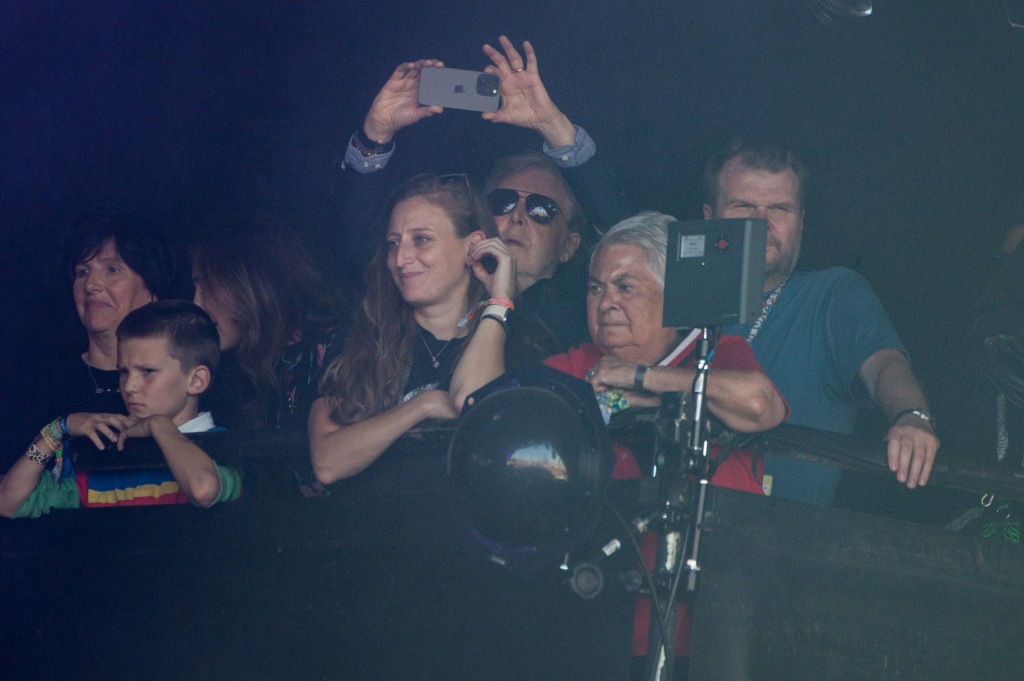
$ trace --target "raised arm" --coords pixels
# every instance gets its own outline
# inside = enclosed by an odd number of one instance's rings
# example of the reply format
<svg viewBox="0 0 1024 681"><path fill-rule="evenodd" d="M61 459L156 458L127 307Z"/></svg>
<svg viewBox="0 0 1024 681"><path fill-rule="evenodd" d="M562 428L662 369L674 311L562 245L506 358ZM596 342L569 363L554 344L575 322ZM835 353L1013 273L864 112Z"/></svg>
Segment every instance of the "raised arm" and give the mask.
<svg viewBox="0 0 1024 681"><path fill-rule="evenodd" d="M419 76L424 67L444 67L442 60L422 59L417 61L403 63L397 66L395 70L374 99L363 123L362 132L372 142L379 144L389 144L399 131L423 119L443 112L443 108L438 106L423 106L418 103Z"/></svg>
<svg viewBox="0 0 1024 681"><path fill-rule="evenodd" d="M357 290L362 290L364 283L362 272L372 256L380 235L370 230L396 181L386 169L394 149L394 137L401 129L442 111L440 107L425 107L418 104L419 75L423 67L444 65L442 61L426 59L399 65L375 97L360 129L350 138L342 166L336 177L334 196L340 225L337 253Z"/></svg>
<svg viewBox="0 0 1024 681"><path fill-rule="evenodd" d="M531 43L524 40L522 56L508 38L502 35L499 39L501 51L487 44L482 48L493 63L484 69L502 76L502 106L497 112L481 114L484 119L531 129L540 134L546 144L545 152L560 166L588 220L600 232L639 211L624 194L612 167L589 135L570 120L552 100L540 76L537 56Z"/></svg>
<svg viewBox="0 0 1024 681"><path fill-rule="evenodd" d="M860 376L873 400L892 425L887 434L888 465L899 481L911 489L927 483L940 442L936 436L930 422L915 414L914 410L927 414L928 404L904 354L897 349L885 349L875 353L861 364Z"/></svg>
<svg viewBox="0 0 1024 681"><path fill-rule="evenodd" d="M348 425L339 425L331 419L331 407L327 398L320 398L314 402L309 419L309 439L313 469L318 480L324 485L356 475L371 465L386 449L418 423L430 418L446 419L455 418L457 414L446 391L430 389L378 415Z"/></svg>
<svg viewBox="0 0 1024 681"><path fill-rule="evenodd" d="M504 357L508 329L506 323L495 318L505 316L504 308L508 308L514 295L516 271L514 258L506 244L498 238L488 238L474 245L469 262L475 276L483 282L491 301L503 301L484 306L476 313L482 316L455 369L449 387L449 392L455 409L460 412L466 398L473 392L505 372ZM488 273L483 261L492 258L497 262L493 273Z"/></svg>
<svg viewBox="0 0 1024 681"><path fill-rule="evenodd" d="M506 36L501 36L498 41L504 53L489 45L484 45L483 50L493 63L484 70L500 75L502 79L501 93L503 102L497 111L483 113L482 118L493 122L510 124L534 130L542 136L550 148L576 145L576 128L566 115L559 109L549 95L541 79L535 52L529 41L523 41L524 58Z"/></svg>

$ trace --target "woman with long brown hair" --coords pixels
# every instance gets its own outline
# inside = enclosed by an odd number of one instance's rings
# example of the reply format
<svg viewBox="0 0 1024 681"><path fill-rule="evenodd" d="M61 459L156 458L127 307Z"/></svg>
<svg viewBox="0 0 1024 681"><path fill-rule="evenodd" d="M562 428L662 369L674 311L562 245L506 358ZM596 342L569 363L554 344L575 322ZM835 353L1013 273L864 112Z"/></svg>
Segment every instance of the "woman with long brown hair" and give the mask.
<svg viewBox="0 0 1024 681"><path fill-rule="evenodd" d="M425 418L455 418L467 395L504 372L503 354L515 283L515 264L510 252L498 237L494 220L481 197L470 186L465 176L420 175L401 185L391 199L387 228L366 271L367 291L341 355L329 367L322 385L324 396L315 402L310 415L309 430L313 467L319 480L326 484L358 473L374 462L396 439Z"/></svg>
<svg viewBox="0 0 1024 681"><path fill-rule="evenodd" d="M218 423L232 430L255 430L279 427L304 427L324 366L333 357L330 347L340 345L345 309L343 299L316 269L301 237L285 223L268 216L254 216L219 226L194 241L190 249L196 304L203 308L216 323L221 340L222 368L202 406L216 415Z"/></svg>

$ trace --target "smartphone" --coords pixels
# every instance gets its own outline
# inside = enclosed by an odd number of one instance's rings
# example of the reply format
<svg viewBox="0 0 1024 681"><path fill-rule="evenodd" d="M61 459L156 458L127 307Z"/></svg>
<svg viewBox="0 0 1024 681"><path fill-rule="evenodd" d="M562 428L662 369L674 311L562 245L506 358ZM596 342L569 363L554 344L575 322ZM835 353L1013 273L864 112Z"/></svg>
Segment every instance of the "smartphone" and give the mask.
<svg viewBox="0 0 1024 681"><path fill-rule="evenodd" d="M500 106L500 95L501 79L499 75L482 72L449 68L425 67L421 70L419 79L418 100L421 105L437 105L442 107L484 112L495 112Z"/></svg>

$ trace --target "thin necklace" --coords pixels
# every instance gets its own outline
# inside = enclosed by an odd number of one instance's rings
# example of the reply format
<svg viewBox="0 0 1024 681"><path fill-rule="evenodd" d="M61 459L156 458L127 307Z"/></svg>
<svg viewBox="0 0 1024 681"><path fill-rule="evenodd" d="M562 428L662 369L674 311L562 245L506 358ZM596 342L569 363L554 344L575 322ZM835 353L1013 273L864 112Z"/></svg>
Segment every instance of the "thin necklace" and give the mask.
<svg viewBox="0 0 1024 681"><path fill-rule="evenodd" d="M440 364L439 358L455 338L453 337L446 342L436 354L432 352L428 343L423 335L422 329L418 329L419 335L427 351L431 358L432 366L436 369L438 369Z"/></svg>
<svg viewBox="0 0 1024 681"><path fill-rule="evenodd" d="M95 389L95 394L106 394L110 393L117 394L120 392L119 387L111 388L103 388L99 387L91 366L83 360L87 368L90 377Z"/></svg>

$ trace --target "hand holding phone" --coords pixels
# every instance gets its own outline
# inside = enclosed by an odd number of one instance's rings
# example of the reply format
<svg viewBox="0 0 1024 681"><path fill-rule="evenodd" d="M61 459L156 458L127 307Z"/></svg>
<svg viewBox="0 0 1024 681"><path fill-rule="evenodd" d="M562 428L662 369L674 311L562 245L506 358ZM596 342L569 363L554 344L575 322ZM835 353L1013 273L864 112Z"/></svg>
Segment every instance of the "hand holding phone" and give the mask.
<svg viewBox="0 0 1024 681"><path fill-rule="evenodd" d="M420 73L419 79L418 100L421 105L428 106L434 105L443 107L482 112L493 112L498 110L500 106L501 77L493 73L446 68L424 67Z"/></svg>
<svg viewBox="0 0 1024 681"><path fill-rule="evenodd" d="M417 98L420 71L424 68L445 66L442 61L431 59L423 59L416 61L399 64L374 99L364 121L363 129L367 138L377 141L389 141L402 129L440 112L440 108L419 106Z"/></svg>

